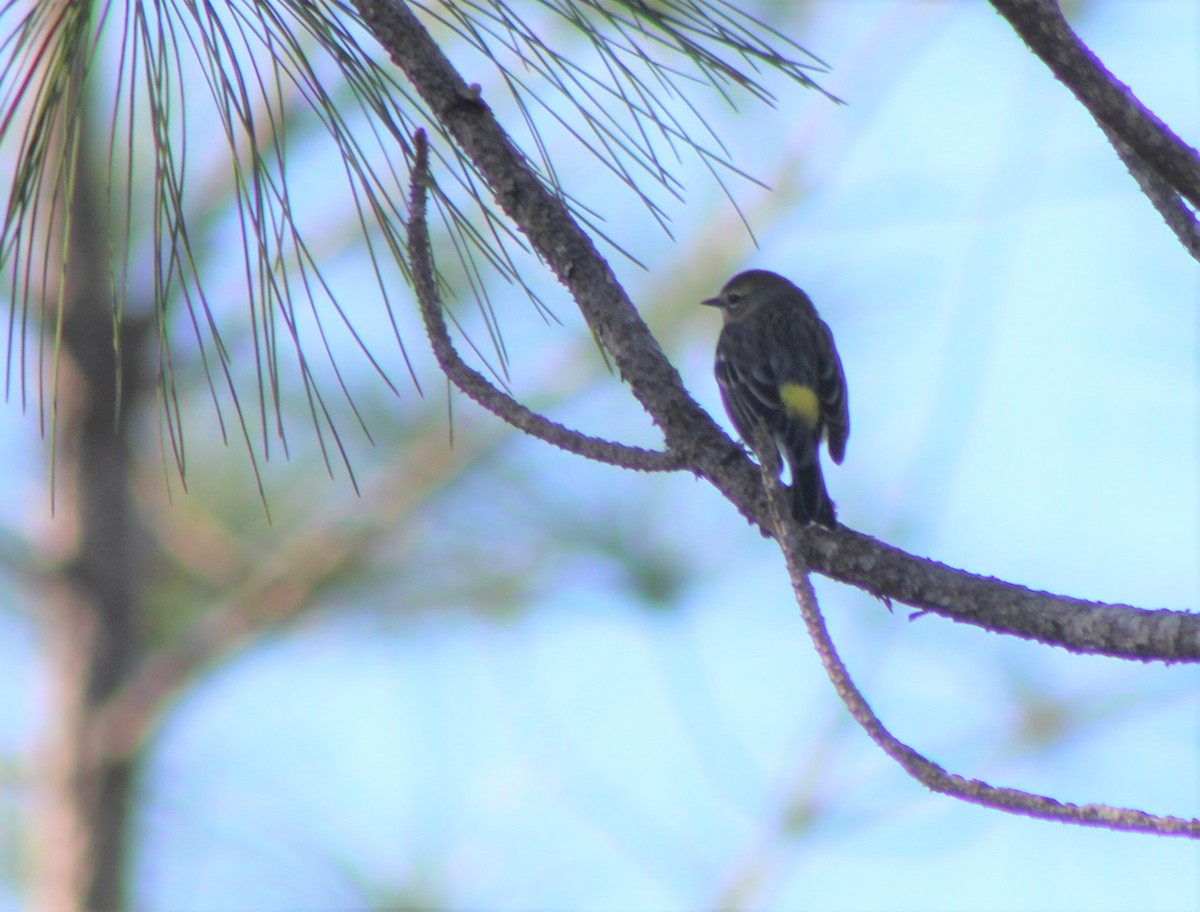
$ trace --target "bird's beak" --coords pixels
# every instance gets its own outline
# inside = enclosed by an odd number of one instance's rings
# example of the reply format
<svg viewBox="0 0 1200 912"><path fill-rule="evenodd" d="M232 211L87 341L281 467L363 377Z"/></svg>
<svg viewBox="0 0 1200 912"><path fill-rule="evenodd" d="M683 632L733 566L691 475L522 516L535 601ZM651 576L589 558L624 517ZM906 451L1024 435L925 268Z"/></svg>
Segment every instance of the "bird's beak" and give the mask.
<svg viewBox="0 0 1200 912"><path fill-rule="evenodd" d="M703 299L700 303L706 306L721 307L724 303L723 299L719 297L712 297L714 298Z"/></svg>

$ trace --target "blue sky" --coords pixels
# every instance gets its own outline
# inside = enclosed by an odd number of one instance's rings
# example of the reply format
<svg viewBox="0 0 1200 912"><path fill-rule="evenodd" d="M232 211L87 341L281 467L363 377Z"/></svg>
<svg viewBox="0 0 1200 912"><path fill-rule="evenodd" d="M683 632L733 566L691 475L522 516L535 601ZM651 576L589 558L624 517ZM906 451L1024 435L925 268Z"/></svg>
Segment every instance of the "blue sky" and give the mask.
<svg viewBox="0 0 1200 912"><path fill-rule="evenodd" d="M1194 843L1031 822L926 793L850 724L807 640L776 551L712 491L688 476L632 476L521 440L489 450L490 469L417 511L364 561L364 583L333 589L307 621L213 669L167 711L140 787L137 908L178 911L359 909L389 892L465 909L1194 909L1200 902L1200 861ZM693 161L682 163L687 199L669 204L675 242L577 156L565 170L648 267L612 261L696 397L725 424L710 367L718 316L693 305L740 267L774 268L807 289L836 335L849 383L853 427L845 463L826 474L846 525L957 567L1050 591L1147 607L1195 608L1199 588L1197 273L1084 112L986 4L849 1L816 4L793 34L835 68L821 83L848 106L781 84L778 108L711 113L739 164L772 186L736 185L760 246ZM1159 813L1200 817L1200 721L1196 669L1079 656L884 606L849 588L818 579L822 607L850 670L892 732L955 772L1076 802L1124 804ZM623 387L604 370L568 300L539 278L564 325L546 324L518 297L499 299L517 392L586 430L645 443L655 438ZM1075 25L1099 56L1186 139L1200 129L1200 8L1187 0L1080 4ZM489 561L528 569L507 611L488 614L469 603L422 604L422 579L387 579L395 567L420 568L422 557L461 583ZM37 721L23 696L37 672L36 639L17 613L0 641L13 669L3 743L25 745ZM606 531L671 583L668 606L648 606L627 566L595 546ZM456 398L456 454L490 446L493 420ZM401 399L397 422L445 409L428 357L417 356L429 400ZM23 451L11 465L35 492L44 463ZM336 478L318 496L350 498L347 482ZM12 410L1 418L28 435L32 420ZM224 481L193 477L192 498ZM267 483L286 490L290 475L274 466Z"/></svg>

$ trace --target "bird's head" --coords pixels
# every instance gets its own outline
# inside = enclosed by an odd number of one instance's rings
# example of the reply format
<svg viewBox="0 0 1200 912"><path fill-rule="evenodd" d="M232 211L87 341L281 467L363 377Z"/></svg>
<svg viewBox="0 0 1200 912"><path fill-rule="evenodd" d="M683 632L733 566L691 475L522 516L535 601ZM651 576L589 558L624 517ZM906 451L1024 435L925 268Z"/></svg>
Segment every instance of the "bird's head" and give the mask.
<svg viewBox="0 0 1200 912"><path fill-rule="evenodd" d="M775 273L764 270L749 270L736 275L727 282L717 296L703 300L702 304L719 308L726 322L735 322L746 318L764 306L773 303L788 303L812 306L807 296L789 280Z"/></svg>

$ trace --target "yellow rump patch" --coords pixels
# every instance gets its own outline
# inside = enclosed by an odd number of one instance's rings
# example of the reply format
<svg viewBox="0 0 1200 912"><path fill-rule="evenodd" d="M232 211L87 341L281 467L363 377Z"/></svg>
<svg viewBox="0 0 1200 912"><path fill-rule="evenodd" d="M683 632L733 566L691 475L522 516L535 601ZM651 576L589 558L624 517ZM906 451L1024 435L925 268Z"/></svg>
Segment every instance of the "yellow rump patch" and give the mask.
<svg viewBox="0 0 1200 912"><path fill-rule="evenodd" d="M789 417L798 418L811 428L817 425L819 417L819 403L818 398L814 390L804 385L793 383L785 383L779 387L780 398Z"/></svg>

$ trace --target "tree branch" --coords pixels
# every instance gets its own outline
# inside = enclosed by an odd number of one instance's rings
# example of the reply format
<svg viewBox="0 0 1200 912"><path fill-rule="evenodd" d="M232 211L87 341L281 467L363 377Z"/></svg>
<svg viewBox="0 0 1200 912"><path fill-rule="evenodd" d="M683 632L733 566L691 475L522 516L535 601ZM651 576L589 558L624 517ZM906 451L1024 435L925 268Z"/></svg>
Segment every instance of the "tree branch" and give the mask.
<svg viewBox="0 0 1200 912"><path fill-rule="evenodd" d="M572 296L643 407L664 433L668 446L698 458L698 470L716 476L718 462L728 454L732 444L709 417L685 392L678 373L667 359L589 236L575 222L562 198L548 190L496 120L477 89L464 82L415 14L402 0L354 0L364 20L434 113L478 168L500 206L526 236L535 250Z"/></svg>
<svg viewBox="0 0 1200 912"><path fill-rule="evenodd" d="M1126 143L1105 127L1106 135L1129 172L1138 184L1143 193L1155 208L1182 245L1194 259L1200 261L1200 225L1195 214L1175 189L1152 168Z"/></svg>
<svg viewBox="0 0 1200 912"><path fill-rule="evenodd" d="M237 581L222 586L223 593L182 636L145 654L119 689L90 714L82 737L89 756L99 759L120 759L137 755L153 732L170 697L196 679L202 668L224 659L275 630L323 607L315 592L332 584L381 537L395 528L496 445L495 439L480 448L446 450L444 436L429 433L407 446L365 480L364 496L343 501L337 509L318 509L307 518L288 526L288 534L273 547L243 555Z"/></svg>
<svg viewBox="0 0 1200 912"><path fill-rule="evenodd" d="M1072 652L1141 660L1200 662L1200 614L1163 609L1151 610L1120 604L1094 602L1040 591L990 577L980 576L907 553L859 533L840 528L837 532L809 527L803 540L807 565L835 580L851 584L882 599L892 599L952 620L1065 648Z"/></svg>
<svg viewBox="0 0 1200 912"><path fill-rule="evenodd" d="M477 89L466 84L403 0L354 0L361 17L486 180L497 201L574 298L587 321L609 351L633 393L665 435L668 452L678 454L688 470L712 483L749 521L766 530L772 529L758 469L691 397L594 245L574 220L562 200L547 189L495 119ZM1200 615L1175 611L1152 611L1056 596L961 571L911 555L843 527L834 532L810 526L801 533L805 563L814 570L885 599L891 599L959 621L1084 653L1148 660L1200 661ZM1023 6L1029 0L993 0Z"/></svg>
<svg viewBox="0 0 1200 912"><path fill-rule="evenodd" d="M408 224L408 248L415 289L421 313L435 356L442 371L462 392L518 430L565 450L590 459L636 470L647 471L679 470L686 465L680 456L669 452L647 450L589 436L552 421L536 413L501 391L461 359L450 338L437 289L426 219L426 192L431 182L428 166L428 144L425 132L419 129L414 136L414 157L410 186L410 208Z"/></svg>
<svg viewBox="0 0 1200 912"><path fill-rule="evenodd" d="M1043 819L1120 830L1200 839L1200 820L1154 815L1138 810L1099 804L1078 805L1060 802L1050 797L1006 787L999 787L951 773L893 736L874 713L845 668L828 633L803 557L803 543L798 525L789 516L785 498L774 477L764 470L764 483L769 501L771 518L806 627L825 669L839 696L855 720L881 749L915 779L932 790L958 799L1012 813Z"/></svg>
<svg viewBox="0 0 1200 912"><path fill-rule="evenodd" d="M992 5L1010 24L1030 48L1085 107L1108 136L1120 139L1194 207L1200 207L1200 156L1137 98L1130 88L1115 78L1071 29L1055 0L991 0Z"/></svg>

